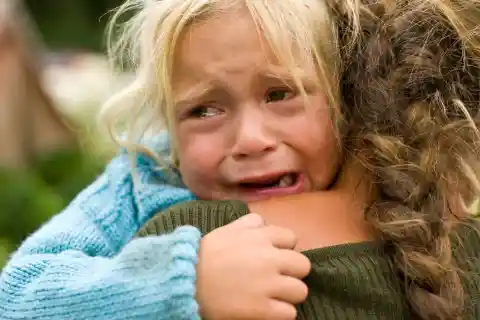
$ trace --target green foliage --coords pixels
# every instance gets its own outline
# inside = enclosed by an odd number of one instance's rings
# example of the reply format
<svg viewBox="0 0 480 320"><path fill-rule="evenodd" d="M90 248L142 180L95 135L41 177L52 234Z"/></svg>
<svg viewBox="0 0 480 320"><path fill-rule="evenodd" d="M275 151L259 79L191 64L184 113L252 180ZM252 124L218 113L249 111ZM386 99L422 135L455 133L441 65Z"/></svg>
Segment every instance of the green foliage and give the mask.
<svg viewBox="0 0 480 320"><path fill-rule="evenodd" d="M18 242L37 227L41 223L48 219L53 212L60 211L64 205L63 199L49 186L40 179L34 172L30 172L17 170L0 170L0 206L1 210L0 219L0 234L7 237L13 241Z"/></svg>
<svg viewBox="0 0 480 320"><path fill-rule="evenodd" d="M80 1L76 0L24 0L30 12L46 42L49 47L57 49L87 49L99 51L103 49L103 39L105 27L109 17L108 12L121 4L124 0L84 0Z"/></svg>
<svg viewBox="0 0 480 320"><path fill-rule="evenodd" d="M60 195L65 200L69 202L75 197L77 193L90 183L101 170L103 166L103 162L99 159L93 156L89 156L76 150L61 150L54 153L47 154L38 159L35 170L39 177L49 186L55 189L56 193Z"/></svg>
<svg viewBox="0 0 480 320"><path fill-rule="evenodd" d="M2 266L4 262L8 259L9 254L15 250L14 246L12 245L11 241L7 238L0 237L0 267Z"/></svg>
<svg viewBox="0 0 480 320"><path fill-rule="evenodd" d="M60 212L73 198L73 197L90 183L101 170L102 166L100 161L87 157L78 150L72 150L58 152L41 157L32 169L26 170L0 169L0 266L4 264L7 254L13 250L30 234L53 215Z"/></svg>

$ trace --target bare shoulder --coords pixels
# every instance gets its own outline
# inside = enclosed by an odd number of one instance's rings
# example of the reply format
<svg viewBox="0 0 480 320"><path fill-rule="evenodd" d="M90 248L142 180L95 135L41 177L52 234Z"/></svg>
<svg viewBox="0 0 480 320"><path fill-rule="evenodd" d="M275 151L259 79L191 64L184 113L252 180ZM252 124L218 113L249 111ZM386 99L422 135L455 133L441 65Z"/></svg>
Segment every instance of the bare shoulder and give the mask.
<svg viewBox="0 0 480 320"><path fill-rule="evenodd" d="M297 250L299 251L338 245L342 244L368 241L374 239L364 218L364 208L362 204L357 202L352 196L345 193L334 191L323 192L307 193L291 196L271 199L249 204L250 211L262 215L267 224L288 228L294 232L298 238Z"/></svg>

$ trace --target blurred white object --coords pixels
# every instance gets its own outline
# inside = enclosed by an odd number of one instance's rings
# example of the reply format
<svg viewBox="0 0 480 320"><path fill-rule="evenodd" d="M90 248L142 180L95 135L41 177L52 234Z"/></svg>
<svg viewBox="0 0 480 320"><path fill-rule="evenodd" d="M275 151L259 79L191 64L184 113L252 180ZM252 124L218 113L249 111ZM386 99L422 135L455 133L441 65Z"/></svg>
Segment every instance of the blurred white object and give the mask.
<svg viewBox="0 0 480 320"><path fill-rule="evenodd" d="M116 90L125 84L129 77L127 74L114 74L111 70L105 56L100 54L92 53L55 53L49 55L43 69L43 82L46 90L63 113L74 117L88 115L92 116L96 114L104 101Z"/></svg>

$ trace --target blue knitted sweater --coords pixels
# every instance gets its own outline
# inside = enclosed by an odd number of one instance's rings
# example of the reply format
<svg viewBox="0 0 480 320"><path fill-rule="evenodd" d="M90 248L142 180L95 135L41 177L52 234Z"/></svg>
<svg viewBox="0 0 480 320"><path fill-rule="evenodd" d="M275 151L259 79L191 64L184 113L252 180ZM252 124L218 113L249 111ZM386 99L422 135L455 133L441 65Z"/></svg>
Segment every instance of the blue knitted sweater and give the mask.
<svg viewBox="0 0 480 320"><path fill-rule="evenodd" d="M133 182L130 158L125 154L120 154L107 167L104 173L90 186L86 189L61 213L49 221L23 243L2 272L0 279L0 319L72 320L93 319L103 320L150 319L199 319L198 308L195 298L195 269L200 236L200 232L192 227L182 227L167 236L132 239L137 230L155 213L177 203L194 199L193 195L186 189L168 184L164 173L155 170L155 162L143 155L137 156L135 182Z"/></svg>

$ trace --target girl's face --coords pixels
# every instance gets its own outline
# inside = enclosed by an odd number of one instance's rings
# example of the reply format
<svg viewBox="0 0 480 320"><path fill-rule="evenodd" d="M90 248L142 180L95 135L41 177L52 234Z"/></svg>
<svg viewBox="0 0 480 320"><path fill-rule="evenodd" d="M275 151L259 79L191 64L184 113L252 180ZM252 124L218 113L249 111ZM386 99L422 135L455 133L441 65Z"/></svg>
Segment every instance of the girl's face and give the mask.
<svg viewBox="0 0 480 320"><path fill-rule="evenodd" d="M173 85L175 104L174 136L177 140L177 150L180 163L179 169L187 187L201 199L237 199L249 201L325 188L332 182L339 166L340 153L325 96L317 84L314 66L298 58L298 70L307 94L308 106L304 97L296 89L289 72L276 63L267 43L259 34L256 25L247 12L235 11L231 13L224 13L189 27L181 38L176 57Z"/></svg>

